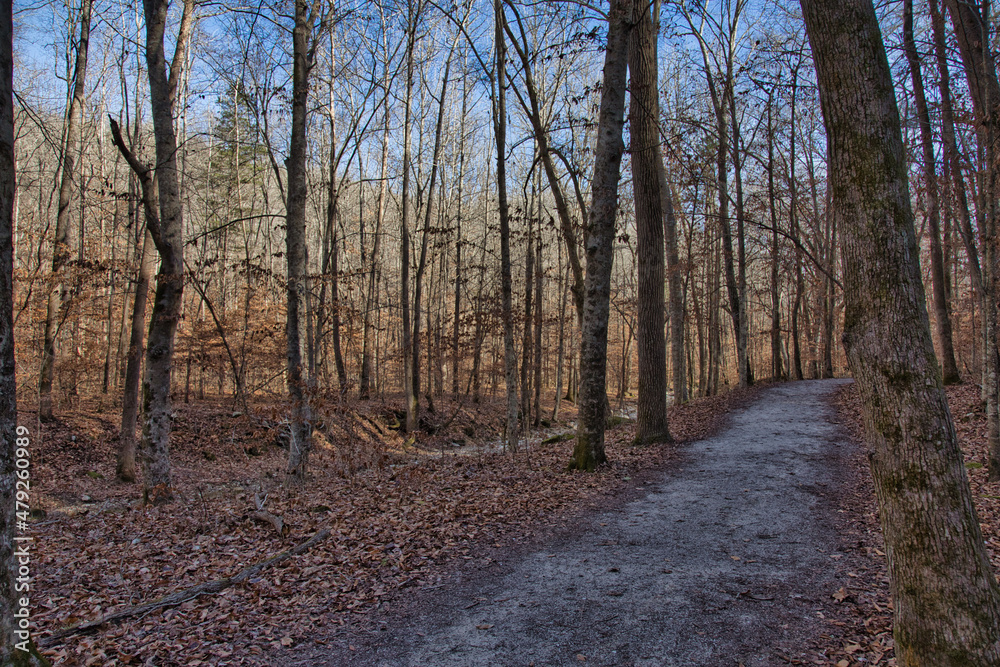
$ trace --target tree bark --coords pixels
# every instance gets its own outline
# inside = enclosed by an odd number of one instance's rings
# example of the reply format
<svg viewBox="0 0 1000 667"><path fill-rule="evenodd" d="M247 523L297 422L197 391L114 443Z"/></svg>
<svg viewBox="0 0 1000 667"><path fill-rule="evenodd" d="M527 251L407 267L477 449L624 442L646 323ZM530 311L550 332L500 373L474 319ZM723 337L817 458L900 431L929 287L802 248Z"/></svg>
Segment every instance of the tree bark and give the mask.
<svg viewBox="0 0 1000 667"><path fill-rule="evenodd" d="M172 424L171 384L175 337L183 303L184 257L183 234L183 212L176 155L178 146L174 124L174 103L194 19L195 0L185 0L174 56L168 70L164 52L164 35L167 22L169 0L144 0L146 28L146 56L156 153L156 179L160 216L149 229L161 259L148 334L143 389L143 427L140 455L143 471L143 497L146 502L165 502L172 499L169 453L169 440Z"/></svg>
<svg viewBox="0 0 1000 667"><path fill-rule="evenodd" d="M984 545L934 352L920 274L901 133L892 80L873 6L869 0L802 0L802 8L816 66L822 110L829 140L829 169L834 205L838 211L844 267L845 317L844 342L850 367L861 395L872 470L888 557L895 616L894 633L897 660L902 667L1000 664L1000 594Z"/></svg>
<svg viewBox="0 0 1000 667"><path fill-rule="evenodd" d="M921 70L921 59L916 47L913 34L913 0L904 0L903 11L903 27L904 49L910 72L920 133L923 162L924 185L926 189L928 234L930 243L931 276L934 312L939 343L941 350L941 364L944 385L955 384L961 381L956 361L952 338L951 315L946 296L944 261L941 243L940 222L940 201L938 190L933 141L934 141Z"/></svg>
<svg viewBox="0 0 1000 667"><path fill-rule="evenodd" d="M656 31L648 5L634 4L628 51L631 102L629 115L634 196L637 236L637 330L638 382L636 443L670 442L666 404L667 381L666 372L666 350L664 332L664 217L662 188L665 184L661 176L664 172L660 147Z"/></svg>
<svg viewBox="0 0 1000 667"><path fill-rule="evenodd" d="M628 0L612 0L609 10L609 23L594 163L594 172L586 248L587 267L585 280L583 325L581 329L579 406L577 436L570 468L591 471L607 461L604 443L607 404L606 373L610 286L617 211L621 161L624 148L622 136L627 75L629 20L632 14L632 2Z"/></svg>
<svg viewBox="0 0 1000 667"><path fill-rule="evenodd" d="M80 151L80 127L83 121L84 96L93 0L82 0L80 12L80 35L77 47L73 78L73 89L67 112L66 131L63 149L56 225L52 263L52 273L56 281L49 289L43 338L43 346L39 379L39 418L44 421L52 420L53 416L52 390L56 351L56 340L70 295L71 289L64 274L70 261L73 232L70 217L76 170L76 159Z"/></svg>
<svg viewBox="0 0 1000 667"><path fill-rule="evenodd" d="M386 74L383 84L385 90L382 147L380 163L379 190L376 213L376 218L365 302L362 355L359 392L359 398L366 400L371 396L371 313L375 303L376 282L378 262L387 194L388 146L390 128L388 67L386 67Z"/></svg>
<svg viewBox="0 0 1000 667"><path fill-rule="evenodd" d="M772 94L769 94L767 104L768 190L769 209L772 229L770 251L771 256L770 271L771 315L771 330L770 334L772 378L779 380L783 379L783 372L780 321L779 262L779 243L775 184L774 173L775 166L774 159L774 130L772 122Z"/></svg>
<svg viewBox="0 0 1000 667"><path fill-rule="evenodd" d="M500 222L501 268L501 292L504 346L504 368L507 402L507 413L505 433L505 449L516 453L519 439L518 414L517 360L514 345L514 331L512 297L512 278L510 248L510 230L506 175L506 41L504 35L505 18L502 0L494 0L495 24L495 79L496 93L494 111L494 124L496 145L498 210Z"/></svg>
<svg viewBox="0 0 1000 667"><path fill-rule="evenodd" d="M991 481L1000 480L1000 352L997 345L998 309L996 297L1000 290L1000 253L997 249L1000 202L996 201L1000 193L1000 88L994 59L989 47L986 27L977 6L955 0L944 0L950 12L973 103L979 146L984 151L987 166L982 195L982 223L980 227L980 241L982 248L982 278L984 293L985 364L984 389L988 422L989 476Z"/></svg>
<svg viewBox="0 0 1000 667"><path fill-rule="evenodd" d="M307 257L305 221L308 192L306 167L307 151L307 135L306 130L308 106L309 73L313 65L313 54L310 44L316 20L316 5L311 10L307 0L295 0L293 34L292 114L289 153L286 161L287 179L286 220L287 301L286 320L286 365L287 383L290 399L290 432L287 483L295 485L305 481L311 444L311 407L303 373L301 321L305 314L307 283Z"/></svg>
<svg viewBox="0 0 1000 667"><path fill-rule="evenodd" d="M140 266L136 282L131 321L131 331L126 360L125 384L122 399L122 416L116 474L122 482L136 482L136 429L138 413L138 392L140 383L143 351L145 318L150 279L152 275L155 249L151 237L147 231L144 236L140 259ZM156 204L152 203L149 207L154 211Z"/></svg>
<svg viewBox="0 0 1000 667"><path fill-rule="evenodd" d="M418 404L412 353L413 349L410 306L410 244L409 221L411 204L409 195L411 162L411 111L414 68L414 54L417 25L423 0L417 0L417 6L413 7L413 0L409 0L408 7L407 45L406 50L406 75L404 105L404 139L402 169L402 199L400 253L401 284L400 288L402 336L403 376L406 418L405 425L406 431L412 433L418 429Z"/></svg>
<svg viewBox="0 0 1000 667"><path fill-rule="evenodd" d="M679 259L677 222L673 204L674 198L666 179L666 172L661 159L660 190L664 215L664 236L666 248L667 276L669 291L669 320L673 393L673 404L686 403L689 399L685 342L686 310L684 306L683 268Z"/></svg>
<svg viewBox="0 0 1000 667"><path fill-rule="evenodd" d="M520 383L521 395L521 409L522 421L525 425L530 422L531 406L531 378L529 372L531 365L533 335L532 334L533 323L534 265L535 256L533 227L531 218L533 206L529 205L527 216L527 246L525 252L525 273L524 322L522 332Z"/></svg>
<svg viewBox="0 0 1000 667"><path fill-rule="evenodd" d="M28 594L19 590L17 581L19 562L17 548L30 543L16 542L15 529L19 518L16 505L18 489L27 489L27 482L22 479L29 471L16 465L19 459L30 460L30 442L27 429L17 426L16 374L13 306L13 237L16 184L15 171L13 87L13 10L11 0L0 0L0 664L20 667L50 664L38 652L21 620L15 616L22 608L21 600Z"/></svg>

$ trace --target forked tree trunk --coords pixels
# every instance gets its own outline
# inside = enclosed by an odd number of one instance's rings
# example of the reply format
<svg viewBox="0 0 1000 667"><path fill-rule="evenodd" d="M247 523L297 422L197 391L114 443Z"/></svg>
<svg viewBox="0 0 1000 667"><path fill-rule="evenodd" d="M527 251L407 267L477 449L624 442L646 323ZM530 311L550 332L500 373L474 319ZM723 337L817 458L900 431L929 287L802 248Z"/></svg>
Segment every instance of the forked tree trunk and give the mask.
<svg viewBox="0 0 1000 667"><path fill-rule="evenodd" d="M664 172L660 147L656 31L647 4L634 4L628 51L628 62L630 74L630 117L633 183L637 236L637 332L638 378L637 417L635 441L642 444L670 441L666 404L667 381L666 374L666 351L664 333L664 218L661 176Z"/></svg>
<svg viewBox="0 0 1000 667"><path fill-rule="evenodd" d="M870 0L803 0L802 6L816 67L821 103L829 141L829 168L834 205L838 212L844 267L845 319L844 341L850 368L860 390L871 465L886 546L893 599L896 660L902 667L1000 664L1000 593L985 549L933 348L920 274L901 133L892 80L875 12Z"/></svg>
<svg viewBox="0 0 1000 667"><path fill-rule="evenodd" d="M70 288L64 274L70 261L72 240L71 207L76 171L76 158L80 152L80 132L83 119L84 96L93 0L82 0L80 15L80 32L73 75L74 83L67 113L65 141L64 141L52 264L52 273L56 282L49 287L39 379L39 418L46 421L53 418L52 391L56 351L56 340L69 296Z"/></svg>
<svg viewBox="0 0 1000 667"><path fill-rule="evenodd" d="M632 13L632 0L612 0L609 10L609 23L592 183L592 199L586 244L587 265L584 294L584 314L581 335L580 358L580 381L577 437L570 468L591 471L607 461L605 446L606 407L608 403L606 384L607 346L611 276L621 161L624 148L622 136L625 98L627 84L628 36Z"/></svg>
<svg viewBox="0 0 1000 667"><path fill-rule="evenodd" d="M164 42L169 0L144 0L146 28L146 57L156 149L156 180L159 204L159 220L149 228L161 259L148 334L143 389L143 428L140 454L143 470L143 495L146 502L164 502L172 499L169 453L169 440L172 424L171 386L175 336L183 304L184 259L182 205L177 166L177 142L173 114L177 88L181 75L194 18L195 0L185 0L174 56L168 72L164 51Z"/></svg>

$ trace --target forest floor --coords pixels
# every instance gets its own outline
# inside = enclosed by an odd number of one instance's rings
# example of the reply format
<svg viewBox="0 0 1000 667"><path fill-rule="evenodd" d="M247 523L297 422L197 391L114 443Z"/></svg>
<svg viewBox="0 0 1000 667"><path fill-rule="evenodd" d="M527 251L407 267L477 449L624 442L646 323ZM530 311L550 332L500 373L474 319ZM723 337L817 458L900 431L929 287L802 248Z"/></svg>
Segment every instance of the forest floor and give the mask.
<svg viewBox="0 0 1000 667"><path fill-rule="evenodd" d="M710 398L671 408L671 429L678 443L656 447L631 447L633 426L627 422L608 432L609 466L594 475L565 471L572 443L557 437L572 430L572 405L565 404L560 420L533 434L518 455L496 452L502 407L489 400L480 405L442 399L423 425L435 433L412 443L394 431L400 413L391 400L320 405L324 419L312 461L313 478L303 490L286 490L281 484L285 450L280 448L280 405L254 405L247 415L224 399L179 405L173 449L177 502L160 506L141 506L138 486L114 482L116 432L113 413L92 404L67 412L54 424L27 423L33 438L32 494L34 547L32 621L46 654L59 665L177 665L302 664L309 656L336 665L375 646L392 623L404 624L418 602L473 590L470 582L507 570L534 553L559 562L555 549L571 532L584 533L605 512L619 512L648 496L666 478L691 465L692 447L724 426L730 414L752 403L767 387ZM844 446L835 483L801 480L814 502L828 510L833 542L825 555L842 583L831 591L811 590L802 604L813 625L807 639L775 647L772 664L892 665L890 605L872 492L861 448ZM1000 487L985 483L985 420L974 384L948 389L993 563L997 564ZM331 534L306 552L220 592L53 641L59 630L208 581L222 579L304 542L324 528ZM707 608L770 616L779 597L749 581L705 597ZM849 384L838 392L839 414L849 430L859 430L857 395ZM495 609L503 600L475 595L462 603L462 615ZM760 567L739 540L729 550L730 567ZM252 516L259 503L285 523L284 534ZM600 662L566 643L565 662ZM602 603L624 597L615 587L593 590ZM715 638L711 627L693 634L709 645ZM477 622L476 634L488 635L495 622ZM621 550L618 544L596 545L599 552ZM618 619L591 619L613 625Z"/></svg>

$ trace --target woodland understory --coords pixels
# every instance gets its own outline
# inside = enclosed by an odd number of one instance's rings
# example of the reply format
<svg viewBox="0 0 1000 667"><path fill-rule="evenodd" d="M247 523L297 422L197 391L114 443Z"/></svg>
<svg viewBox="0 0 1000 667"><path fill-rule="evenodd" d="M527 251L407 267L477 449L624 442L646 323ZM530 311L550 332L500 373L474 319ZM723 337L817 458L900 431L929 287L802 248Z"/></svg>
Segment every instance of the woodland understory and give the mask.
<svg viewBox="0 0 1000 667"><path fill-rule="evenodd" d="M265 665L271 649L336 641L337 627L377 613L385 602L445 583L457 568L486 564L571 522L574 516L606 506L666 468L685 440L705 437L725 423L727 413L754 399L757 390L741 390L671 408L670 419L679 444L633 447L634 423L625 420L608 434L613 464L593 475L564 470L572 442L558 437L570 431L563 421L533 434L525 451L512 458L495 450L504 407L498 400L476 409L462 409L452 425L421 448L406 447L401 437L361 445L344 433L335 434L317 452L314 480L306 491L291 492L279 484L286 452L275 443L275 431L258 426L246 415L233 416L231 401L204 400L182 408L178 421L177 474L178 502L164 506L143 506L132 487L114 481L116 432L93 404L43 428L36 469L38 511L31 528L39 543L37 637L49 658L59 665ZM863 448L859 448L845 487L831 490L842 550L859 555L868 568L847 572L846 585L828 600L814 600L828 619L828 631L794 655L774 654L791 665L894 665L891 611L877 512ZM1000 485L986 481L986 420L977 387L970 383L948 389L991 561L1000 564ZM225 576L301 543L323 528L332 533L309 551L238 586L49 643L48 637L61 629ZM851 385L838 394L838 412L849 433L861 436L857 390ZM393 423L401 400L369 406L375 422ZM287 527L282 535L268 522L253 519L259 501ZM343 406L345 414L357 416L356 404Z"/></svg>

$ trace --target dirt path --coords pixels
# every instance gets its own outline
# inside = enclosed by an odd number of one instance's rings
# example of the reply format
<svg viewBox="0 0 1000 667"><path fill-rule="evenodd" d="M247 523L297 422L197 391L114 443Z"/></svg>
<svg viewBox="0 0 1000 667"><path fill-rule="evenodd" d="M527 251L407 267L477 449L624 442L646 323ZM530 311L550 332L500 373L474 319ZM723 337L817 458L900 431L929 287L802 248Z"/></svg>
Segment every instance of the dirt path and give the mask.
<svg viewBox="0 0 1000 667"><path fill-rule="evenodd" d="M680 462L647 484L648 493L616 509L594 514L563 536L432 592L418 595L407 611L383 619L381 630L347 633L308 655L287 656L289 665L589 665L730 666L785 665L824 630L824 610L844 580L845 554L840 554L829 495L836 493L843 460L853 446L834 421L828 398L841 381L785 383L765 390L754 404L733 416L730 425L716 437L683 445Z"/></svg>

